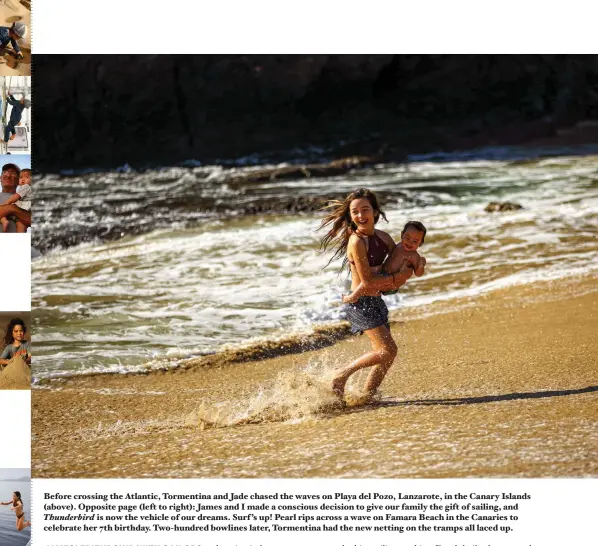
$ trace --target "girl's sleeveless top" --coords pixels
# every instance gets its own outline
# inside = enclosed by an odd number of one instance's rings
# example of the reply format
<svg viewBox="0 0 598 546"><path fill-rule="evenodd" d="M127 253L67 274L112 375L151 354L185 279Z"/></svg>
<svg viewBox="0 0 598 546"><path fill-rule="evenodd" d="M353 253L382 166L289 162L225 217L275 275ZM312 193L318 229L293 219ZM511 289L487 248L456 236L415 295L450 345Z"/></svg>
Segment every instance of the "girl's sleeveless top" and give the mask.
<svg viewBox="0 0 598 546"><path fill-rule="evenodd" d="M367 247L367 254L370 267L373 267L382 265L388 254L388 246L375 232L374 235L368 238ZM355 263L349 259L349 263L353 264Z"/></svg>

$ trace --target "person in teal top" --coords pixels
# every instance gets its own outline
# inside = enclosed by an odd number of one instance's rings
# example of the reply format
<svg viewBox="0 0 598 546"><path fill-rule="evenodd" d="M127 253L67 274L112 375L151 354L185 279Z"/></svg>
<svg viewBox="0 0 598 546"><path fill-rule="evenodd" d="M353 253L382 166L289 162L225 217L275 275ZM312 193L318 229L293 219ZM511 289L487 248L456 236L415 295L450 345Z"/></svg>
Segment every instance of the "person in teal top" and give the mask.
<svg viewBox="0 0 598 546"><path fill-rule="evenodd" d="M14 318L8 323L5 339L5 347L0 357L0 366L5 366L9 364L10 360L16 356L21 355L25 362L30 365L31 361L31 342L24 339L27 331L24 321L19 318Z"/></svg>

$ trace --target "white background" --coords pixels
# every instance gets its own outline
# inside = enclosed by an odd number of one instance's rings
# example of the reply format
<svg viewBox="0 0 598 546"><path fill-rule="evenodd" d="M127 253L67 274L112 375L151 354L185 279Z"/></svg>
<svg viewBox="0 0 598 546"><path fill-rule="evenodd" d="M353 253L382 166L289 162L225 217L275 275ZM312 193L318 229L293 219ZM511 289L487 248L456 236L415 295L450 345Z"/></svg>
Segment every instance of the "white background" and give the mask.
<svg viewBox="0 0 598 546"><path fill-rule="evenodd" d="M31 244L30 234L0 233L0 255L2 259L2 265L0 269L0 285L1 289L0 304L0 311L9 311L22 312L31 310L31 270L30 266Z"/></svg>
<svg viewBox="0 0 598 546"><path fill-rule="evenodd" d="M353 53L592 53L597 53L596 24L598 17L598 3L579 0L563 2L531 0L504 0L500 2L485 3L478 0L440 0L391 2L387 0L305 0L290 2L275 0L225 0L211 1L181 0L174 2L155 0L121 0L117 2L94 0L34 0L32 44L34 54L121 53Z"/></svg>
<svg viewBox="0 0 598 546"><path fill-rule="evenodd" d="M31 464L31 444L30 440L31 432L31 392L27 390L0 390L0 467L5 468L29 468Z"/></svg>

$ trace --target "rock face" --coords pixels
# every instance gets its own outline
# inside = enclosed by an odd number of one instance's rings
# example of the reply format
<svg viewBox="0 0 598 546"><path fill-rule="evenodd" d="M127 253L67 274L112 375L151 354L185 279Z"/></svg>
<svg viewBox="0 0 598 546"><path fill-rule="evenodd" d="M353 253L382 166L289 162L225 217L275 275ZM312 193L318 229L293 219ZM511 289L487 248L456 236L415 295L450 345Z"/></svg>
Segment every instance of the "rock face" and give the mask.
<svg viewBox="0 0 598 546"><path fill-rule="evenodd" d="M464 142L489 144L493 141L511 143L552 133L557 126L584 118L598 118L598 56L584 55L504 55L117 55L36 55L33 82L35 137L34 141L35 169L45 172L84 167L114 167L128 163L134 166L173 164L188 159L208 161L297 147L339 145L333 156L387 152L396 155L406 150L427 151L441 147L451 149Z"/></svg>
<svg viewBox="0 0 598 546"><path fill-rule="evenodd" d="M504 212L508 211L519 210L523 208L520 204L508 202L501 202L503 203L495 202L491 202L483 209L487 212Z"/></svg>

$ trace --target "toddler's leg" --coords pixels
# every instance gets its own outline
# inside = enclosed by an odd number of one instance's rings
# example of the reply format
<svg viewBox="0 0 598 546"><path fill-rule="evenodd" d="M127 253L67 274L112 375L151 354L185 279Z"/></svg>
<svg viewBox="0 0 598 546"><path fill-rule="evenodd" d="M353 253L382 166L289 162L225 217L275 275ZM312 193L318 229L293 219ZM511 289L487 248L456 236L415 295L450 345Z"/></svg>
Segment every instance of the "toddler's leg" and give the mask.
<svg viewBox="0 0 598 546"><path fill-rule="evenodd" d="M9 225L9 221L7 217L10 213L10 205L0 205L0 224L1 222L3 232L7 232Z"/></svg>

